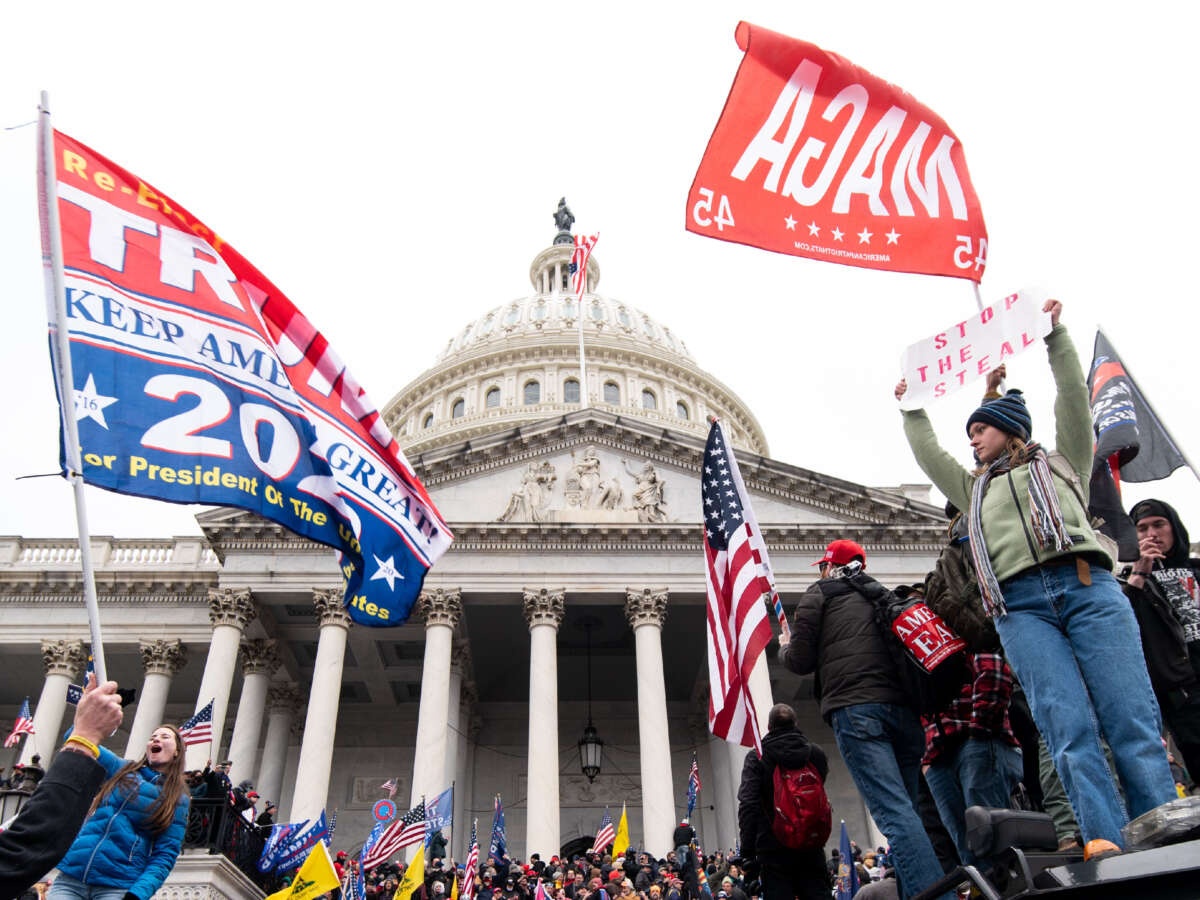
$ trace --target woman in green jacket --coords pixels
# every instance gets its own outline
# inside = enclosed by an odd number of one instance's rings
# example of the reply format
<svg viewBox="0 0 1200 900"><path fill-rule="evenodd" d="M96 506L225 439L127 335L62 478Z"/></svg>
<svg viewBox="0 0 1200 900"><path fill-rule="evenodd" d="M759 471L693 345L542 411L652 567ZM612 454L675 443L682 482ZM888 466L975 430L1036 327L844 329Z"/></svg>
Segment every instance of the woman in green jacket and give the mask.
<svg viewBox="0 0 1200 900"><path fill-rule="evenodd" d="M992 616L1007 657L1026 694L1036 723L1050 750L1086 842L1101 838L1123 847L1121 829L1129 820L1176 797L1160 736L1161 725L1132 612L1111 572L1113 562L1090 528L1085 495L1092 463L1092 431L1088 393L1076 351L1059 319L1062 304L1052 300L1045 305L1054 326L1046 341L1057 392L1055 408L1057 450L1050 454L1031 438L1031 418L1019 390L986 402L969 417L966 430L979 467L969 472L939 445L924 410L904 411L904 431L919 466L950 501L968 514L971 549L985 610ZM1100 730L1111 746L1128 807L1122 803L1101 747ZM908 386L902 380L895 390L899 400Z"/></svg>

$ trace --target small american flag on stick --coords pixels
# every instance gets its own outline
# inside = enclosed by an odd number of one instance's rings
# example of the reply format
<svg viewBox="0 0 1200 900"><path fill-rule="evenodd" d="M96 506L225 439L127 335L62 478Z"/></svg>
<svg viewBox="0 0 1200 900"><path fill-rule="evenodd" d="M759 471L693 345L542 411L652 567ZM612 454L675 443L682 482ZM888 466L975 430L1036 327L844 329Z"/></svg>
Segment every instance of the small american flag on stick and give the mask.
<svg viewBox="0 0 1200 900"><path fill-rule="evenodd" d="M612 844L615 838L615 831L610 811L607 805L605 811L600 827L597 832L594 844L592 850L598 853L602 853L608 846Z"/></svg>
<svg viewBox="0 0 1200 900"><path fill-rule="evenodd" d="M215 699L209 701L206 705L180 726L179 731L180 736L186 746L211 742L212 738L212 722Z"/></svg>
<svg viewBox="0 0 1200 900"><path fill-rule="evenodd" d="M12 731L3 744L6 749L17 745L21 736L26 734L31 735L35 734L33 727L33 722L28 697L26 697L20 709Z"/></svg>

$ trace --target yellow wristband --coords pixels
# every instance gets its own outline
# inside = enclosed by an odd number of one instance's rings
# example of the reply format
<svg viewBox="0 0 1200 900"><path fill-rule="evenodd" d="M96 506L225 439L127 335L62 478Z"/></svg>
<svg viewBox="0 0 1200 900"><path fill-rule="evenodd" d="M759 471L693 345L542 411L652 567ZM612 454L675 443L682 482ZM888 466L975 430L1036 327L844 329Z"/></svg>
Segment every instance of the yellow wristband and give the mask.
<svg viewBox="0 0 1200 900"><path fill-rule="evenodd" d="M90 741L78 735L73 734L67 738L65 743L76 743L85 748L92 754L94 758L98 758L100 754L99 747Z"/></svg>

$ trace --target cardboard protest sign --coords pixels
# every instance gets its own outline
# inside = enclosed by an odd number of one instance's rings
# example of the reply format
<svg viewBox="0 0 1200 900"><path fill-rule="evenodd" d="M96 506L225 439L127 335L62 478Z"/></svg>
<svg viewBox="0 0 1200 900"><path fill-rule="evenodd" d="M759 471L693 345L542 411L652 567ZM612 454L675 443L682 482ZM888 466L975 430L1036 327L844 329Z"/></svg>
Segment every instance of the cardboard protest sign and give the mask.
<svg viewBox="0 0 1200 900"><path fill-rule="evenodd" d="M1046 299L1041 294L1025 290L1007 296L995 304L907 348L901 358L902 373L909 386L901 402L903 409L919 409L930 400L943 397L984 376L990 371L1031 346L1051 331L1050 313L1041 312Z"/></svg>

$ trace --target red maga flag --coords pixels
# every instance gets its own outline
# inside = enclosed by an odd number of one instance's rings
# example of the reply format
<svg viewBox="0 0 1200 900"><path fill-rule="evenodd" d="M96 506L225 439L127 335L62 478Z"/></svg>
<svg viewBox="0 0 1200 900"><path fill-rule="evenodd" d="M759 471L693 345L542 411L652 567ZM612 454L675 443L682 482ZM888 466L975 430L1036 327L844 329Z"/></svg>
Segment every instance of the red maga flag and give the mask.
<svg viewBox="0 0 1200 900"><path fill-rule="evenodd" d="M685 223L688 231L777 252L874 269L961 277L980 282L986 263L987 235L980 207L969 178L961 143L942 119L906 92L844 59L807 43L740 21L735 33L738 46L746 52L690 190Z"/></svg>

